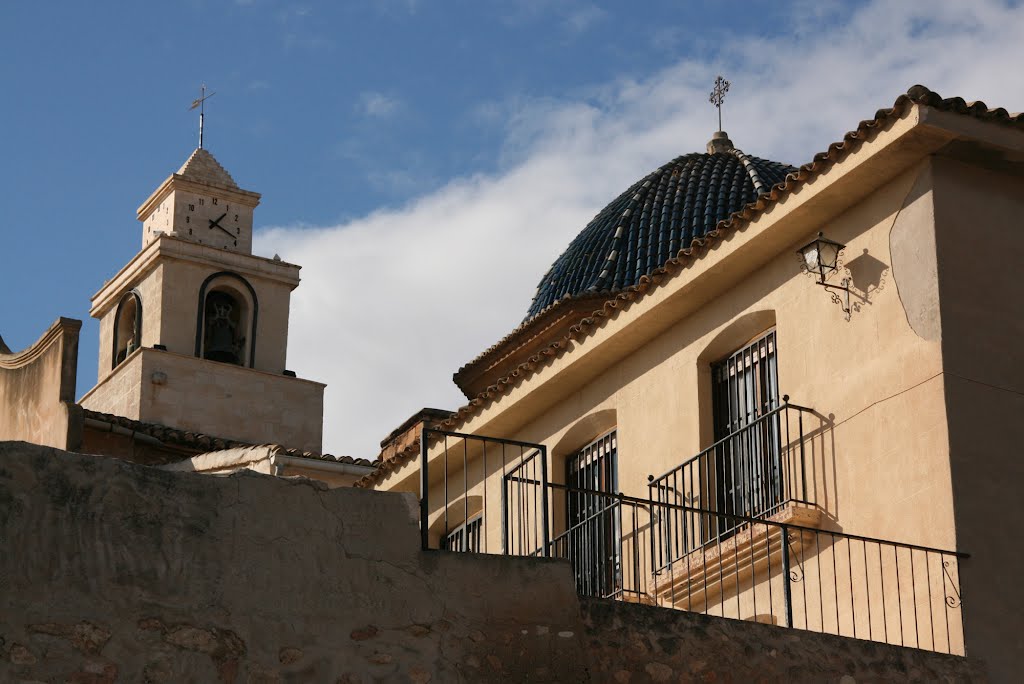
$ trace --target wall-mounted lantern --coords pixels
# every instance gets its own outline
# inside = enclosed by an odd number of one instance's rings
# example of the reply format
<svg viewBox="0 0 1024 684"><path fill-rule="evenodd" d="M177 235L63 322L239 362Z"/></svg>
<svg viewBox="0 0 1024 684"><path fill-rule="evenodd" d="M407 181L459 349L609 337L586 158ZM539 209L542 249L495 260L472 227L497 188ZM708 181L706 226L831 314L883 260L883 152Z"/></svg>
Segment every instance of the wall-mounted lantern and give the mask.
<svg viewBox="0 0 1024 684"><path fill-rule="evenodd" d="M849 278L844 278L838 286L826 282L827 277L838 270L838 258L845 245L825 238L820 231L816 238L798 251L801 257L803 266L807 271L816 277L816 283L829 290L834 302L840 304L846 315L845 320L849 321L851 316ZM840 298L838 292L844 293L844 297Z"/></svg>

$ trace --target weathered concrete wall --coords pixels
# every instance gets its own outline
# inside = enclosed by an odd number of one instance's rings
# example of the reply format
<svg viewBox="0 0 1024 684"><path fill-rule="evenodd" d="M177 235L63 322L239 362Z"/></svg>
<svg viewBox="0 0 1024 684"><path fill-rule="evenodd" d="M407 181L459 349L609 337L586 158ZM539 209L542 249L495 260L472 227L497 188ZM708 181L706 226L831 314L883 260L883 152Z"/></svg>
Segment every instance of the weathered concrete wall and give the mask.
<svg viewBox="0 0 1024 684"><path fill-rule="evenodd" d="M964 659L639 606L577 601L567 564L530 559L420 552L411 496L349 489L327 490L324 485L244 473L224 478L162 471L115 460L80 455L9 441L0 450L0 681L91 682L210 682L689 681L698 677L741 682L754 672L761 681L875 681L893 677L949 682L980 677Z"/></svg>
<svg viewBox="0 0 1024 684"><path fill-rule="evenodd" d="M5 345L0 351L0 440L21 440L62 448L77 449L81 441L82 419L80 408L74 404L77 367L78 340L81 321L60 317L34 344L20 352L10 354Z"/></svg>

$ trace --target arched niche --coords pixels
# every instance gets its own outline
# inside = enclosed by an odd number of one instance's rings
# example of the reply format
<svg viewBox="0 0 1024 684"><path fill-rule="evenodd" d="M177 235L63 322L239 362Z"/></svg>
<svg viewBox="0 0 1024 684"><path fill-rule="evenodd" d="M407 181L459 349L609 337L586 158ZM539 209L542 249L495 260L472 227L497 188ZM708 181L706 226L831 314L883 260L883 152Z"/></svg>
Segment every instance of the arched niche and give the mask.
<svg viewBox="0 0 1024 684"><path fill-rule="evenodd" d="M717 334L706 346L698 356L698 360L701 365L709 368L711 364L727 357L732 353L776 326L776 314L774 310L761 310L747 313L732 321Z"/></svg>
<svg viewBox="0 0 1024 684"><path fill-rule="evenodd" d="M114 324L112 338L112 369L124 361L126 357L141 346L142 332L142 300L138 291L133 289L122 297L118 303L114 318Z"/></svg>
<svg viewBox="0 0 1024 684"><path fill-rule="evenodd" d="M747 313L733 320L715 335L698 356L696 405L699 413L700 444L703 448L714 442L714 410L712 398L712 365L727 358L732 354L776 327L776 312L772 310L760 310Z"/></svg>
<svg viewBox="0 0 1024 684"><path fill-rule="evenodd" d="M483 498L480 494L479 495L459 496L448 502L447 506L434 514L428 528L429 539L432 548L440 548L443 544L445 536L451 533L468 522L483 514ZM481 532L486 535L486 528Z"/></svg>
<svg viewBox="0 0 1024 684"><path fill-rule="evenodd" d="M565 433L551 450L551 457L552 471L549 476L555 483L564 483L566 475L566 460L599 437L609 432L617 427L617 413L615 409L603 409L589 414L576 421Z"/></svg>
<svg viewBox="0 0 1024 684"><path fill-rule="evenodd" d="M247 280L237 273L223 271L211 275L203 283L199 291L195 347L196 357L247 367L253 367L255 359L258 301L255 290Z"/></svg>
<svg viewBox="0 0 1024 684"><path fill-rule="evenodd" d="M553 458L563 460L568 455L574 453L600 436L615 428L617 424L616 409L604 409L589 414L581 418L568 429L551 451Z"/></svg>

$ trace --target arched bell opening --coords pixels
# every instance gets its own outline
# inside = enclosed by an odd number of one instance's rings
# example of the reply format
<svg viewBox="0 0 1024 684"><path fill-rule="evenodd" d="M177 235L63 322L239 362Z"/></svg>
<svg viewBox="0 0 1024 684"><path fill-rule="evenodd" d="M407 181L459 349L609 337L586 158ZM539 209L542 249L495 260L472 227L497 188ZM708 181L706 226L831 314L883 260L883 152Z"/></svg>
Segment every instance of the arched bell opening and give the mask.
<svg viewBox="0 0 1024 684"><path fill-rule="evenodd" d="M200 291L195 355L201 358L251 368L254 362L256 321L258 305L255 292L249 283L238 274L222 272L211 276L204 282Z"/></svg>
<svg viewBox="0 0 1024 684"><path fill-rule="evenodd" d="M133 352L141 346L142 322L142 305L141 298L137 291L133 290L124 295L119 302L115 315L114 322L112 360L112 369L120 364Z"/></svg>
<svg viewBox="0 0 1024 684"><path fill-rule="evenodd" d="M247 315L244 305L235 294L225 289L217 289L207 294L204 310L203 349L203 358L210 360L237 365L244 365Z"/></svg>

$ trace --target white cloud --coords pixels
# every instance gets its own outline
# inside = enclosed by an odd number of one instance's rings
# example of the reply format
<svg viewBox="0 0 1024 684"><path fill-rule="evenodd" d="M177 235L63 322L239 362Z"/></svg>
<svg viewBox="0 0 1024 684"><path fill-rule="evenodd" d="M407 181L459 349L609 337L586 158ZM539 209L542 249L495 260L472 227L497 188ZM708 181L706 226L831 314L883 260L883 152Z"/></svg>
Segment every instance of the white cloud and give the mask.
<svg viewBox="0 0 1024 684"><path fill-rule="evenodd" d="M329 382L325 407L325 450L372 458L382 437L423 405L452 409L465 402L449 378L456 369L516 326L527 308L538 280L569 241L602 206L642 175L680 153L701 150L716 124L714 110L706 101L713 76L721 70L733 83L723 118L734 142L748 153L800 165L917 82L946 94L986 100L990 106L1021 107L1024 72L1011 67L1024 59L1024 12L995 2L948 2L909 7L909 3L874 3L854 13L846 25L806 32L806 17L799 17L800 33L774 40L744 36L724 48L715 64L686 61L633 80L598 85L578 100L522 102L509 120L502 172L459 178L403 207L382 210L334 227L271 229L257 235L257 253L274 254L303 266L303 282L293 295L289 363L302 376Z"/></svg>
<svg viewBox="0 0 1024 684"><path fill-rule="evenodd" d="M576 34L582 33L586 31L592 26L603 19L607 16L607 12L599 7L592 5L584 5L584 6L570 10L565 17L564 23L571 33Z"/></svg>
<svg viewBox="0 0 1024 684"><path fill-rule="evenodd" d="M537 21L558 22L572 36L583 33L608 16L608 12L595 4L561 0L514 0L501 3L500 20L509 27L520 27Z"/></svg>
<svg viewBox="0 0 1024 684"><path fill-rule="evenodd" d="M361 93L356 110L367 116L378 118L383 118L393 115L401 106L401 101L397 98L388 96L382 93L374 91Z"/></svg>

